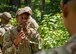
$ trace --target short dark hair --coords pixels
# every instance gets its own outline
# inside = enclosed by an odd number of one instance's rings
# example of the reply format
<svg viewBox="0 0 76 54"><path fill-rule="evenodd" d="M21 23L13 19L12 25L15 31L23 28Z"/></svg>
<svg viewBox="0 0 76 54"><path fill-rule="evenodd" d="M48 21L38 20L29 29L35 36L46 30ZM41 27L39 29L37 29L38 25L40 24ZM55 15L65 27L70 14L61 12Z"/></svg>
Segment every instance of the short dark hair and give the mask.
<svg viewBox="0 0 76 54"><path fill-rule="evenodd" d="M63 5L64 4L67 4L69 0L62 0Z"/></svg>

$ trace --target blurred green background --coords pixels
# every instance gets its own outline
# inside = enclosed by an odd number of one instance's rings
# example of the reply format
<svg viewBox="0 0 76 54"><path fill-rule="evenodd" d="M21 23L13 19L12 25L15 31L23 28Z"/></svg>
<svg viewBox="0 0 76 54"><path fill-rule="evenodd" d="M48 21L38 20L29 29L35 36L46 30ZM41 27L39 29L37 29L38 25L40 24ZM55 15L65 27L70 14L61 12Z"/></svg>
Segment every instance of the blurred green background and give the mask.
<svg viewBox="0 0 76 54"><path fill-rule="evenodd" d="M60 6L61 0L0 0L0 12L2 12L6 11L11 13L13 18L12 19L10 23L15 26L16 26L16 18L15 20L16 11L20 8L27 6L30 6L31 7L33 12L32 17L36 20L39 25L39 27L38 31L40 34L42 38L42 49L54 48L54 47L63 45L67 40L69 37L69 35L67 31L64 26L63 22L61 7Z"/></svg>

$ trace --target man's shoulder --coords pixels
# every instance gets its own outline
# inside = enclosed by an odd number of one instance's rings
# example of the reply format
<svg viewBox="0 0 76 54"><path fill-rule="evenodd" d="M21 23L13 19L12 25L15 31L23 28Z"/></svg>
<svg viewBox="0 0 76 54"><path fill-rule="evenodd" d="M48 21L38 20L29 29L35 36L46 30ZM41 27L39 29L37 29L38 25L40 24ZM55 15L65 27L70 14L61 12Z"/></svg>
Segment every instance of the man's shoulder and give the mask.
<svg viewBox="0 0 76 54"><path fill-rule="evenodd" d="M17 27L13 27L10 31L10 33L12 33L17 34L18 32Z"/></svg>
<svg viewBox="0 0 76 54"><path fill-rule="evenodd" d="M6 27L4 28L12 29L13 27L13 25L9 24L8 24L4 26Z"/></svg>
<svg viewBox="0 0 76 54"><path fill-rule="evenodd" d="M13 28L7 31L6 30L5 36L11 35L12 33L15 34L17 33L17 29L18 28L14 27Z"/></svg>
<svg viewBox="0 0 76 54"><path fill-rule="evenodd" d="M30 17L29 21L32 22L36 22L35 19L30 16L29 19Z"/></svg>
<svg viewBox="0 0 76 54"><path fill-rule="evenodd" d="M44 50L37 53L34 54L69 54L69 52L65 49L67 48L60 47L56 47L56 48Z"/></svg>
<svg viewBox="0 0 76 54"><path fill-rule="evenodd" d="M31 24L29 24L35 27L38 28L38 24L35 19L34 20L31 16L30 19L31 20L29 20Z"/></svg>

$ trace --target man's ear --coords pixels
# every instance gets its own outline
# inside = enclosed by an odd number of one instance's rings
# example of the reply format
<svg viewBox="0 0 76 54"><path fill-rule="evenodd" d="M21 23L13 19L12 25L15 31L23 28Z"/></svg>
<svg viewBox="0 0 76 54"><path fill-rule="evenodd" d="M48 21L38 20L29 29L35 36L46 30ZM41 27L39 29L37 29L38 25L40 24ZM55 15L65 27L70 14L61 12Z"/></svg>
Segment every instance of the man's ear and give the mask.
<svg viewBox="0 0 76 54"><path fill-rule="evenodd" d="M67 17L68 13L68 8L67 4L63 4L62 2L61 6L64 18L65 17Z"/></svg>

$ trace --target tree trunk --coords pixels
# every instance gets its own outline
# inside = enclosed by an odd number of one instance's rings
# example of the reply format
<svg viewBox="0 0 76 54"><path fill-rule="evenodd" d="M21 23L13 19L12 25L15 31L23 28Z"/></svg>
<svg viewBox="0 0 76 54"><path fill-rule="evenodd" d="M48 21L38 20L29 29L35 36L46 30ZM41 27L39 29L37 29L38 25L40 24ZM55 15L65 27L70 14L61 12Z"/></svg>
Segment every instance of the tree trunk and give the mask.
<svg viewBox="0 0 76 54"><path fill-rule="evenodd" d="M41 20L43 20L43 18L45 7L45 0L42 0L42 4L41 13Z"/></svg>
<svg viewBox="0 0 76 54"><path fill-rule="evenodd" d="M32 9L32 0L29 0L29 5Z"/></svg>

